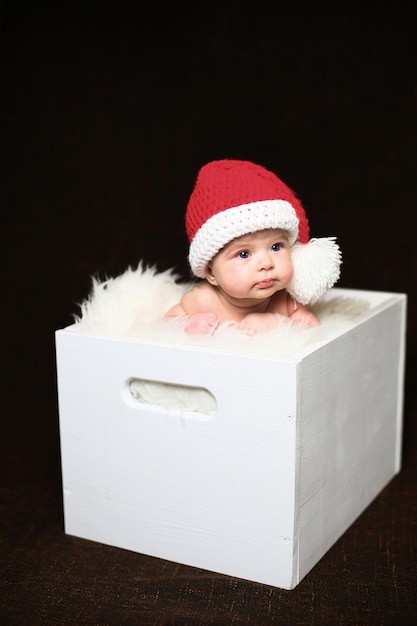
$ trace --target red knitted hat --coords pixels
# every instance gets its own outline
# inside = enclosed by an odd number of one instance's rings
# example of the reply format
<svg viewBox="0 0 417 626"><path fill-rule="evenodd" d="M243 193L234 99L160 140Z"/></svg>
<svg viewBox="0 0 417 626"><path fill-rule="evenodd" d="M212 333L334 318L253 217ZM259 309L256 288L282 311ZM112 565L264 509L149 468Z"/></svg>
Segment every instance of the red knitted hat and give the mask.
<svg viewBox="0 0 417 626"><path fill-rule="evenodd" d="M226 159L211 162L202 167L199 173L186 209L186 230L190 243L189 260L191 268L196 276L203 278L208 264L225 245L236 238L249 233L270 228L279 228L287 231L291 247L297 242L304 248L314 242L309 242L309 227L304 209L293 191L273 173L263 167L247 161ZM320 240L322 249L319 255L317 248L310 261L315 267L323 254L323 241L332 254L325 261L332 265L331 277L325 267L321 269L319 282L323 284L317 288L317 276L313 288L303 284L301 291L295 289L296 294L289 290L298 301L305 303L316 301L339 277L340 253L338 246L330 239ZM306 268L300 270L308 280Z"/></svg>

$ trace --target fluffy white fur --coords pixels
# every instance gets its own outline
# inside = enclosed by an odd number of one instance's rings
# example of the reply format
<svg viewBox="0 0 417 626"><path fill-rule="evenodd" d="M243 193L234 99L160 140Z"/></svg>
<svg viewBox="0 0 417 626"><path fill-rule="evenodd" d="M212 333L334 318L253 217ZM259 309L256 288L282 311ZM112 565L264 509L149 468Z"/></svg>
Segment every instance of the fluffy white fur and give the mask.
<svg viewBox="0 0 417 626"><path fill-rule="evenodd" d="M219 328L213 336L190 336L185 333L177 320L163 321L163 315L171 306L180 301L182 294L191 287L193 283L180 282L177 274L172 269L159 273L155 267L147 267L141 262L136 269L129 268L122 274L115 278L110 278L104 281L93 279L91 294L80 306L81 312L75 319L77 332L136 338L141 341L186 345L197 345L217 349L227 349L260 354L270 357L282 357L293 353L305 346L326 339L352 323L368 306L366 301L332 296L331 290L322 300L312 307L322 322L321 326L316 328L302 328L289 324L265 334L252 337L226 325Z"/></svg>
<svg viewBox="0 0 417 626"><path fill-rule="evenodd" d="M250 354L258 354L271 358L279 358L294 354L304 347L327 340L352 324L369 306L366 301L335 296L330 292L312 308L321 321L321 327L302 328L289 324L260 336L248 336L235 328L225 325L220 327L213 336L188 336L177 320L163 321L163 315L168 309L180 300L183 293L191 287L193 283L181 283L172 269L158 274L156 267L147 267L140 263L136 269L130 268L116 278L110 278L104 281L93 279L91 294L80 306L81 312L75 319L76 332L117 337L129 337L134 340L170 344L200 346L221 351L234 350ZM195 411L205 414L213 410L213 398L207 391L153 381L132 380L130 384L131 395L138 401L164 407L170 410Z"/></svg>

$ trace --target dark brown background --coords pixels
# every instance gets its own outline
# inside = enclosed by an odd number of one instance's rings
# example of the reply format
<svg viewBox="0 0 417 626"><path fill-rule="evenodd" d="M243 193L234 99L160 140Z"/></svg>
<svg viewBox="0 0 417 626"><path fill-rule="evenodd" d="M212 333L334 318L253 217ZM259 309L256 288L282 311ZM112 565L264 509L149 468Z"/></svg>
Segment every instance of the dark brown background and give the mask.
<svg viewBox="0 0 417 626"><path fill-rule="evenodd" d="M416 314L416 65L414 2L312 3L199 1L163 3L85 2L2 2L2 119L3 140L1 236L2 268L2 356L4 389L1 395L1 624L159 624L413 624L417 617L416 584L417 479ZM299 193L308 211L313 236L337 235L345 256L340 286L404 292L409 295L408 340L403 469L294 591L287 592L64 536L63 525L53 331L68 324L90 290L90 275L115 276L142 259L163 269L174 266L188 279L183 214L198 168L208 160L226 157L250 159L271 168Z"/></svg>

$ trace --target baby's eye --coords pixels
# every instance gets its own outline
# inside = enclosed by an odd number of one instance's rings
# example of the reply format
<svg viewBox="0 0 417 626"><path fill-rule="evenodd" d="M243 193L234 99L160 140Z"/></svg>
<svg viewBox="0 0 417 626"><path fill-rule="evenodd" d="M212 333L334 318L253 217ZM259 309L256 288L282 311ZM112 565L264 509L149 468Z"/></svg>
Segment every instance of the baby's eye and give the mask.
<svg viewBox="0 0 417 626"><path fill-rule="evenodd" d="M249 252L246 250L240 250L237 256L240 258L245 259L249 257Z"/></svg>
<svg viewBox="0 0 417 626"><path fill-rule="evenodd" d="M274 243L271 248L275 252L279 251L282 247L282 244L280 243Z"/></svg>

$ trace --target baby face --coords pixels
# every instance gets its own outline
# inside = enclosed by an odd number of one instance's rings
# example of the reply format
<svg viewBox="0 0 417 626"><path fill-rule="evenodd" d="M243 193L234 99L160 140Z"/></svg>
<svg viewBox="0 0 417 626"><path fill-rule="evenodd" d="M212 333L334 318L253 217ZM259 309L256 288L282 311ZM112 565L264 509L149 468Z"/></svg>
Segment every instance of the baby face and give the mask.
<svg viewBox="0 0 417 626"><path fill-rule="evenodd" d="M234 239L222 249L208 266L206 277L209 283L217 287L225 294L233 298L260 300L271 297L274 293L287 287L293 276L293 267L288 239L286 231L278 229L268 229L253 233Z"/></svg>

